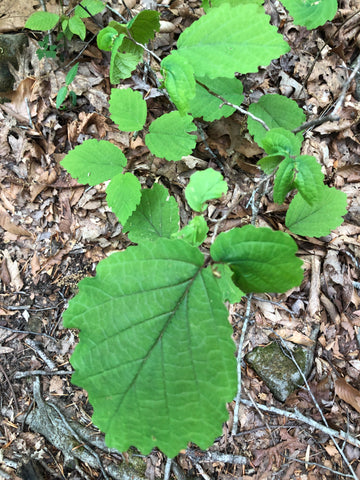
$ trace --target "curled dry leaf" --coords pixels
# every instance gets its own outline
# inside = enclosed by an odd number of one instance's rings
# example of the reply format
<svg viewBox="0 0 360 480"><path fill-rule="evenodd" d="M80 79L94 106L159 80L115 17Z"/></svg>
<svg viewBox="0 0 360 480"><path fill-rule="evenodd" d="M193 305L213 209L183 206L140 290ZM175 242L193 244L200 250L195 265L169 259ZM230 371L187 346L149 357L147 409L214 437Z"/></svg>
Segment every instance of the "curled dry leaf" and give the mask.
<svg viewBox="0 0 360 480"><path fill-rule="evenodd" d="M349 384L342 378L337 378L335 382L335 392L338 397L353 407L356 411L360 413L360 391L356 389Z"/></svg>

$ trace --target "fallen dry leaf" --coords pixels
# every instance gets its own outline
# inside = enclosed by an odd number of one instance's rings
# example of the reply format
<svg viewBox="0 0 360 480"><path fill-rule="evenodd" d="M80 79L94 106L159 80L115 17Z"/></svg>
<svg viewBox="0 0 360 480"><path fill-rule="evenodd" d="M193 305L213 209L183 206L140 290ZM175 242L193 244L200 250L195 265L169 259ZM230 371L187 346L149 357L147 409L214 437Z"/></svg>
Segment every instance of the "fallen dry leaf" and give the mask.
<svg viewBox="0 0 360 480"><path fill-rule="evenodd" d="M349 384L342 378L338 377L335 382L335 392L338 397L353 407L356 411L360 413L360 391L356 389Z"/></svg>
<svg viewBox="0 0 360 480"><path fill-rule="evenodd" d="M11 216L10 216L2 206L0 206L0 227L1 227L5 230L13 234L20 236L24 236L31 237L32 235L29 231L20 226L19 226L12 222Z"/></svg>

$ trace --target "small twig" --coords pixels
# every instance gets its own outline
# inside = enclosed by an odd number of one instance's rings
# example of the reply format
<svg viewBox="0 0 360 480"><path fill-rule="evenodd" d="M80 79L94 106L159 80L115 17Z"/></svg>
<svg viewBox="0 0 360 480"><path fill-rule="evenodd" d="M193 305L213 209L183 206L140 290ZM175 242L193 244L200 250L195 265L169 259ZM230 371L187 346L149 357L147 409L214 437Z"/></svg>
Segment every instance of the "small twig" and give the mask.
<svg viewBox="0 0 360 480"><path fill-rule="evenodd" d="M222 222L226 220L232 211L236 204L238 204L241 195L241 191L240 186L236 183L234 188L233 197L231 202L226 212L220 219L214 220L215 224L211 241L212 244L215 240L218 232L218 230ZM212 219L209 220L213 221Z"/></svg>
<svg viewBox="0 0 360 480"><path fill-rule="evenodd" d="M172 459L168 457L166 461L164 475L164 480L169 480L171 472Z"/></svg>
<svg viewBox="0 0 360 480"><path fill-rule="evenodd" d="M197 83L205 89L212 95L219 99L223 102L219 107L220 109L223 105L227 105L233 108L241 113L250 117L255 121L259 122L265 129L265 130L269 131L270 129L266 123L260 118L254 115L250 112L244 109L239 106L232 103L228 101L223 97L210 89L205 85L197 80L196 79L196 83Z"/></svg>
<svg viewBox="0 0 360 480"><path fill-rule="evenodd" d="M248 458L240 455L227 454L219 452L210 452L212 451L199 452L191 449L186 452L189 457L194 464L201 463L209 463L218 462L231 464L242 465L248 464Z"/></svg>
<svg viewBox="0 0 360 480"><path fill-rule="evenodd" d="M324 123L337 121L341 118L338 116L334 116L334 113L319 118L317 118L303 123L303 124L296 128L292 130L292 133L296 134L304 130L321 125Z"/></svg>
<svg viewBox="0 0 360 480"><path fill-rule="evenodd" d="M238 386L236 398L235 400L234 415L232 428L231 435L236 435L238 426L239 416L239 410L241 397L242 381L241 363L242 357L242 349L249 320L251 311L251 307L252 293L247 296L247 301L246 310L243 323L242 331L240 339L238 348L237 361L237 374Z"/></svg>
<svg viewBox="0 0 360 480"><path fill-rule="evenodd" d="M0 369L6 380L9 386L10 391L14 401L15 408L17 413L19 412L19 408L15 393L12 385L4 369L0 363Z"/></svg>
<svg viewBox="0 0 360 480"><path fill-rule="evenodd" d="M100 459L99 455L91 449L88 445L83 443L82 439L78 436L77 432L73 429L66 419L62 413L56 405L50 402L46 402L49 406L55 410L61 419L63 423L69 431L71 434L77 441L80 445L82 444L85 449L95 458L100 468L103 475L106 480L109 480L109 477L108 477Z"/></svg>
<svg viewBox="0 0 360 480"><path fill-rule="evenodd" d="M63 68L65 70L71 65L77 61L82 55L82 54L86 49L91 42L96 38L96 34L94 34L91 38L84 46L80 51L71 61L66 64Z"/></svg>
<svg viewBox="0 0 360 480"><path fill-rule="evenodd" d="M23 378L28 376L47 375L45 376L60 375L72 375L73 373L72 371L62 370L54 370L50 371L38 370L32 370L34 371L17 372L14 374L14 378L19 379L19 378Z"/></svg>
<svg viewBox="0 0 360 480"><path fill-rule="evenodd" d="M339 121L340 119L339 113L344 104L346 95L350 85L355 77L358 73L360 69L360 55L359 55L352 72L346 81L343 86L340 94L337 100L334 105L333 110L334 111L330 114L307 122L291 131L295 134L312 127L324 124L322 123Z"/></svg>
<svg viewBox="0 0 360 480"><path fill-rule="evenodd" d="M18 329L14 329L0 325L0 328L11 332L14 333L29 334L37 336L43 336L50 339L54 341L56 341L56 339L48 334L35 332L31 331L20 330Z"/></svg>
<svg viewBox="0 0 360 480"><path fill-rule="evenodd" d="M128 23L127 22L126 18L110 6L111 5L106 4L105 7L120 18L124 23Z"/></svg>
<svg viewBox="0 0 360 480"><path fill-rule="evenodd" d="M253 191L251 196L245 208L248 208L250 205L252 210L251 224L255 226L262 197L265 195L268 189L269 183L272 176L264 175L259 184ZM258 200L256 203L255 200L256 196L259 191L261 191L261 195L260 195Z"/></svg>
<svg viewBox="0 0 360 480"><path fill-rule="evenodd" d="M175 460L172 460L171 467L172 472L174 473L177 479L178 480L187 480L187 478L183 470L182 469Z"/></svg>
<svg viewBox="0 0 360 480"><path fill-rule="evenodd" d="M55 370L56 368L56 366L52 360L48 358L42 350L40 350L40 349L33 340L29 339L25 339L25 343L37 353L40 358L44 361L50 370Z"/></svg>
<svg viewBox="0 0 360 480"><path fill-rule="evenodd" d="M292 412L284 410L271 406L267 406L262 404L256 403L257 408L266 412L272 413L294 419L306 424L330 436L331 435L342 440L347 440L347 442L359 448L360 448L360 441L346 432L342 431L337 431L333 429L308 418L302 414L296 409ZM252 402L241 397L241 403L249 407L253 407Z"/></svg>
<svg viewBox="0 0 360 480"><path fill-rule="evenodd" d="M196 468L200 474L204 479L205 480L211 480L211 478L205 473L203 469L199 463L198 462L195 466Z"/></svg>
<svg viewBox="0 0 360 480"><path fill-rule="evenodd" d="M306 388L309 394L311 399L319 413L323 422L326 427L329 427L328 423L310 387L308 383L305 375L303 371L297 362L291 350L287 346L285 342L281 337L274 332L280 340L282 345L286 351L286 355L290 358L297 369L303 380L306 386ZM329 435L334 445L343 459L352 474L354 479L358 480L356 474L351 465L349 461L345 455L342 448L340 447L335 438L330 432Z"/></svg>
<svg viewBox="0 0 360 480"><path fill-rule="evenodd" d="M353 475L346 474L332 469L321 464L309 461L305 461L300 459L289 456L284 456L285 459L291 460L307 465L316 466L320 468L324 469L333 473L340 476L347 478L354 478Z"/></svg>

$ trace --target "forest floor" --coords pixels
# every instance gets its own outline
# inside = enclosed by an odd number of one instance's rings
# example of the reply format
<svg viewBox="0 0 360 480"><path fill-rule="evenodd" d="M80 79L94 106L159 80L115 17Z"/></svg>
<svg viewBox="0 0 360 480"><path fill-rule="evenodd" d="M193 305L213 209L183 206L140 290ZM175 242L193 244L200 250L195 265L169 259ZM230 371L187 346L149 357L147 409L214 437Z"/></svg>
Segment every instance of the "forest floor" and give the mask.
<svg viewBox="0 0 360 480"><path fill-rule="evenodd" d="M256 163L263 153L246 131L246 117L238 113L210 124L202 122L206 142L199 136L193 155L176 163L152 157L141 134L136 138L122 132L109 120L109 55L97 49L95 35L100 26L88 18L86 43L75 38L59 49L57 59L38 59L36 51L43 36L28 31L29 45L19 54L13 89L1 94L6 100L0 108L0 479L38 479L163 478L166 459L157 449L145 458L133 450L124 454L107 450L100 434L91 423L91 409L86 392L72 385L69 358L77 343L77 332L62 327L62 315L81 278L94 275L98 261L131 244L105 201L105 184L90 188L76 183L59 164L68 151L88 138L107 139L123 150L129 162L128 169L137 175L145 189L158 180L177 200L183 225L190 217L183 192L193 171L211 166L224 174L230 189L221 200L213 202L206 213L211 236L216 220L233 207L218 232L249 223L252 213L252 193L258 191L257 225L285 231L284 218L286 207L273 202L271 192L258 192L262 174ZM281 295L259 295L252 297L248 327L242 347L244 354L279 337L300 345L307 344L315 324L319 329L314 348L314 358L307 385L294 391L284 402L277 401L266 385L246 363L242 363L243 401L240 407L237 434L232 434L234 403L228 404L229 420L223 427L223 434L206 453L192 445L175 458L171 475L180 480L185 478L266 480L360 478L360 299L359 295L360 229L360 176L359 105L356 81L347 90L339 121L306 130L302 153L316 156L323 168L327 184L348 194L348 213L343 224L324 239L295 237L306 272L301 286ZM279 93L296 100L311 120L330 113L360 52L360 5L358 0L339 0L339 9L333 21L312 31L294 25L278 1L265 0L265 8L292 48L288 54L243 79L246 107L266 93ZM180 33L203 14L199 1L157 1L161 17L161 30L150 47L161 58L173 48ZM3 0L0 5L0 34L19 33L39 1ZM125 84L148 95L148 110L154 118L170 109L167 97L155 94L141 66ZM131 0L111 0L111 7L94 18L101 27L113 19L119 21L115 11L128 19L151 2ZM66 100L64 109L55 109L56 96L69 69L77 60L81 63L72 87L78 97L75 108ZM246 298L241 304L228 306L236 344L241 336L246 307ZM47 2L48 11L59 11L57 0ZM82 448L70 446L74 437ZM151 68L160 71L155 61ZM236 463L246 456L245 464ZM121 475L115 470L122 465Z"/></svg>

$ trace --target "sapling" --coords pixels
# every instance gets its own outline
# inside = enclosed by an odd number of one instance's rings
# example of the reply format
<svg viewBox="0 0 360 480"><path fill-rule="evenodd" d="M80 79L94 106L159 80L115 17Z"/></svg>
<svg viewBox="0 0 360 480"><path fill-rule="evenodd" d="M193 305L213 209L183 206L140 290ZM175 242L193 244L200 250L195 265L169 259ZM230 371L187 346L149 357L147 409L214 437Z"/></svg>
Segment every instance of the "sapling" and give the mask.
<svg viewBox="0 0 360 480"><path fill-rule="evenodd" d="M140 182L133 173L124 170L127 162L123 152L109 141L91 139L76 147L60 163L80 183L92 185L107 181L107 201L134 245L113 254L98 264L96 277L83 279L79 284L79 292L70 302L64 316L64 326L80 330L80 341L70 360L75 370L72 381L87 390L94 409L93 422L105 433L108 446L123 451L133 444L146 455L155 446L172 458L191 441L206 449L221 432L221 425L227 418L225 402L231 402L236 392L236 363L225 301L239 302L244 294L255 292L283 292L300 285L303 277L302 262L296 255L298 246L288 233L248 225L220 233L213 241L209 251L202 245L208 234L205 212L209 201L220 198L228 189L222 174L210 168L193 173L185 190L185 197L194 214L193 219L181 229L177 202L162 185L155 183L151 189L142 189ZM140 93L128 88L113 88L110 97L110 118L124 131L145 130L145 143L153 155L175 162L196 148L196 117L209 121L231 115L243 99L242 85L234 72L248 73L289 51L289 47L264 13L261 0L209 0L203 2L206 13L179 36L176 49L161 61L162 86L177 109L157 118L147 127L147 103ZM286 226L298 235L324 236L340 224L346 211L346 198L343 193L324 185L320 166L314 157L301 155L302 135L291 132L304 123L305 115L294 101L278 95L266 95L248 109L263 122L248 119L249 132L267 155L258 162L264 173L275 176L273 196L275 201L282 203L290 191L298 190L286 216ZM142 58L146 44L159 29L159 12L144 10L127 24L113 22L98 33L98 47L111 52L110 79L114 84L130 76ZM314 27L313 16L323 23L335 14L334 1L294 2L283 1L298 23ZM226 107L218 96L228 99Z"/></svg>

